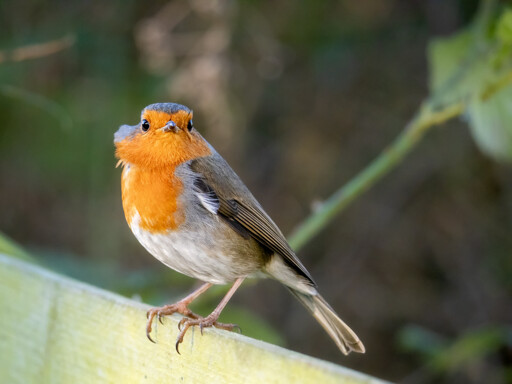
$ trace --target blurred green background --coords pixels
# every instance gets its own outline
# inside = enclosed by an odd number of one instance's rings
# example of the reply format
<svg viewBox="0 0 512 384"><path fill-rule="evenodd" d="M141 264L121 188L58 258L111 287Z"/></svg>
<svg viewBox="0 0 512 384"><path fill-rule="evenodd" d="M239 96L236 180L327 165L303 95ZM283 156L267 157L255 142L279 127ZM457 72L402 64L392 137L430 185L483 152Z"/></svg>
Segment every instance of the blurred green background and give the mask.
<svg viewBox="0 0 512 384"><path fill-rule="evenodd" d="M240 1L23 1L3 0L0 4L0 231L21 244L38 262L60 272L156 305L171 302L193 289L193 280L166 269L138 244L125 222L120 199L120 170L115 168L113 134L119 125L137 123L141 109L152 102L175 101L193 108L195 126L233 167L285 233L289 233L326 197L360 171L399 133L428 93L427 45L432 38L448 36L471 23L480 4L473 0L394 0L274 2ZM512 382L512 174L510 165L493 160L480 152L463 119L433 130L393 173L363 196L299 253L328 301L364 341L368 353L342 358L334 344L303 308L278 284L269 280L247 285L236 294L222 319L239 323L244 333L384 378L405 383L442 382L481 383ZM221 292L213 292L193 308L206 314L215 306ZM511 114L501 123L512 126Z"/></svg>

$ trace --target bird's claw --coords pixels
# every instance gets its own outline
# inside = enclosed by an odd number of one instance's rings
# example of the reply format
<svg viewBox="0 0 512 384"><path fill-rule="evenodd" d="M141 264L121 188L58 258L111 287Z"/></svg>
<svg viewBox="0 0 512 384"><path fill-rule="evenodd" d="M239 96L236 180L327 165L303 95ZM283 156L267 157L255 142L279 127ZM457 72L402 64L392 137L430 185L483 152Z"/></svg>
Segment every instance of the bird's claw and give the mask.
<svg viewBox="0 0 512 384"><path fill-rule="evenodd" d="M186 321L190 319L186 317L184 317L179 321L178 326L178 330L181 331L181 328Z"/></svg>
<svg viewBox="0 0 512 384"><path fill-rule="evenodd" d="M151 336L153 321L156 316L158 320L163 325L163 317L177 312L185 316L178 323L178 327L179 333L177 337L175 347L178 354L180 354L179 350L179 346L183 341L185 335L189 328L198 325L202 336L204 328L213 327L230 331L236 330L241 334L241 330L239 326L235 324L227 324L217 322L218 316L213 314L213 313L206 317L199 316L191 311L182 303L176 303L178 304L169 305L150 309L146 314L147 319L146 334L147 338L152 342L155 343Z"/></svg>
<svg viewBox="0 0 512 384"><path fill-rule="evenodd" d="M236 324L226 323L214 322L213 326L219 329L221 329L229 331L233 331L236 329L238 333L241 333L241 328Z"/></svg>
<svg viewBox="0 0 512 384"><path fill-rule="evenodd" d="M153 308L147 311L146 316L148 320L146 328L146 334L149 340L155 343L155 342L150 335L152 330L152 326L154 318L157 317L158 321L163 325L163 316L171 315L176 312L184 314L192 313L186 306L184 303L178 302L178 303L161 307Z"/></svg>
<svg viewBox="0 0 512 384"><path fill-rule="evenodd" d="M175 347L178 354L181 354L179 350L179 346L183 341L185 334L189 328L191 326L187 320L191 320L193 319L183 318L178 325L178 328L180 331L177 337ZM180 328L183 326L183 329Z"/></svg>
<svg viewBox="0 0 512 384"><path fill-rule="evenodd" d="M147 322L146 329L146 335L149 340L154 343L156 343L151 337L152 326L153 318L155 317L156 313L157 312L153 309L152 309L148 311L147 310L146 316L148 320Z"/></svg>
<svg viewBox="0 0 512 384"><path fill-rule="evenodd" d="M178 328L180 331L186 321L188 320L203 319L201 317L189 310L185 303L179 301L178 303L161 307L153 308L147 311L146 316L148 320L146 328L146 335L151 342L156 343L151 337L152 326L155 316L163 326L163 318L166 316L171 315L175 313L180 313L186 317L182 318L178 324Z"/></svg>
<svg viewBox="0 0 512 384"><path fill-rule="evenodd" d="M146 335L147 337L151 342L156 344L156 343L151 337L150 333L147 331L146 330Z"/></svg>
<svg viewBox="0 0 512 384"><path fill-rule="evenodd" d="M179 321L178 326L179 333L176 340L176 351L180 354L179 350L179 346L183 341L185 335L189 328L195 326L199 326L201 334L202 336L204 328L214 327L225 330L232 331L236 329L241 334L241 329L238 325L234 324L221 323L216 321L217 318L213 316L202 317L196 316L195 318L191 318L185 317Z"/></svg>

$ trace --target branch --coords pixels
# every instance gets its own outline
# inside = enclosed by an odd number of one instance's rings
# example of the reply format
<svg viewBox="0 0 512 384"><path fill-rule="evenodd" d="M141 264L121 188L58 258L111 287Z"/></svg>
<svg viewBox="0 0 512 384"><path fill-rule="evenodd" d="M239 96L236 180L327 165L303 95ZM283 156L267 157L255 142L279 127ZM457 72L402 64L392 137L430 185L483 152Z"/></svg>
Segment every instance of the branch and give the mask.
<svg viewBox="0 0 512 384"><path fill-rule="evenodd" d="M289 242L293 249L299 250L325 227L357 197L361 195L395 167L418 143L429 129L461 115L465 112L471 99L470 94L461 100L452 102L442 106L438 106L438 96L434 94L424 102L418 113L407 125L403 131L388 148L383 151L374 161L356 176L327 199L317 210L298 226L289 238ZM477 95L484 101L487 100L497 93L503 90L512 83L512 71L511 69L495 82L490 84Z"/></svg>
<svg viewBox="0 0 512 384"><path fill-rule="evenodd" d="M345 185L339 189L329 198L310 216L303 222L299 226L289 238L290 245L296 250L301 248L318 233L337 215L342 211L357 197L366 191L398 164L415 146L429 129L460 115L464 112L466 105L462 102L455 102L434 111L431 101L427 100L424 105L403 131L388 148L383 151L372 163Z"/></svg>
<svg viewBox="0 0 512 384"><path fill-rule="evenodd" d="M512 71L508 71L494 83L487 86L483 91L474 89L454 101L443 100L443 96L470 74L470 69L494 51L485 43L486 33L497 5L497 0L483 0L475 23L474 30L478 43L468 55L465 62L446 82L443 86L426 99L420 109L393 143L377 157L374 161L345 185L340 188L304 221L298 226L289 238L290 245L297 251L301 248L325 227L357 197L361 195L402 161L405 156L415 147L429 129L463 114L469 105L472 96L479 96L483 102L512 83Z"/></svg>
<svg viewBox="0 0 512 384"><path fill-rule="evenodd" d="M75 41L75 37L71 35L68 35L61 38L51 41L43 43L27 45L22 47L16 48L9 51L0 51L0 64L8 61L17 62L48 56L59 52L72 46Z"/></svg>

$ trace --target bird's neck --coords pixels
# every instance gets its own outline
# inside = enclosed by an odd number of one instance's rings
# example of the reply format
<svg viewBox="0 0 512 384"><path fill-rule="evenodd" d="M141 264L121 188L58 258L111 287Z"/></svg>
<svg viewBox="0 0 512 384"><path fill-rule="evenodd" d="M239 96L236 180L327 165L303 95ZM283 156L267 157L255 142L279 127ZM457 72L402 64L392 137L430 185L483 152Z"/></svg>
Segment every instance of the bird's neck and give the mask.
<svg viewBox="0 0 512 384"><path fill-rule="evenodd" d="M122 186L122 201L126 219L130 227L137 226L141 229L153 233L162 233L178 228L180 224L184 221L184 208L179 206L179 198L182 192L183 188L182 182L176 177L175 172L176 167L164 167L160 168L146 169L130 164L126 164L123 170L121 186Z"/></svg>

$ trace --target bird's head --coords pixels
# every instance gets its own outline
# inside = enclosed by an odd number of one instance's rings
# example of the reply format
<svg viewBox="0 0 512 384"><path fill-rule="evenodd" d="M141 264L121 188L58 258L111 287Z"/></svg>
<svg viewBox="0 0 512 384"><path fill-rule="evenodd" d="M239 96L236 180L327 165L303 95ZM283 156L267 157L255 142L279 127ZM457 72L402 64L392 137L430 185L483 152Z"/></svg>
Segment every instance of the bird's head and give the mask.
<svg viewBox="0 0 512 384"><path fill-rule="evenodd" d="M123 163L127 163L147 168L156 168L164 166L175 166L192 159L209 155L211 150L209 145L195 129L192 122L193 112L186 106L174 103L159 103L150 105L142 110L140 123L133 126L127 125L122 125L114 135L114 141L116 148L116 157Z"/></svg>

